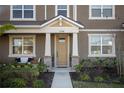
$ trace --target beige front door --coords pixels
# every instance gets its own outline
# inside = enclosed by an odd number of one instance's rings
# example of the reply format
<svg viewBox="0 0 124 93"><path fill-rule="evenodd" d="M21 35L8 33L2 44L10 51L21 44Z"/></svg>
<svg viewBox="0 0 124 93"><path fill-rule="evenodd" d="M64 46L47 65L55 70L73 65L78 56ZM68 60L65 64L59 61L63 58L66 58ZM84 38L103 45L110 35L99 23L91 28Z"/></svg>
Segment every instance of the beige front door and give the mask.
<svg viewBox="0 0 124 93"><path fill-rule="evenodd" d="M56 34L56 66L59 67L67 67L68 65L68 57L69 59L68 52L68 34Z"/></svg>

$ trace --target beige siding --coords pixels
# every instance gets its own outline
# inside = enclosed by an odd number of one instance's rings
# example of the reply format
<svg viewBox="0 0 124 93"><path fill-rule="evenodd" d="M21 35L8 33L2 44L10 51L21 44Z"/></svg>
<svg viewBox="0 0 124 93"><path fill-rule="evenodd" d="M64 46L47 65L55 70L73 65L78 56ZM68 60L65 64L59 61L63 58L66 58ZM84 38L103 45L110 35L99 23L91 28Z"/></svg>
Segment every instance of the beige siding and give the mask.
<svg viewBox="0 0 124 93"><path fill-rule="evenodd" d="M74 19L73 18L73 5L70 5L69 8L69 14L70 18Z"/></svg>
<svg viewBox="0 0 124 93"><path fill-rule="evenodd" d="M48 5L47 8L47 19L49 19L55 16L55 6L53 5Z"/></svg>
<svg viewBox="0 0 124 93"><path fill-rule="evenodd" d="M0 62L6 62L4 63L8 62L12 62L14 60L12 58L8 58L9 52L9 36L8 35L4 35L0 37Z"/></svg>
<svg viewBox="0 0 124 93"><path fill-rule="evenodd" d="M41 5L43 6L39 5L37 5L36 8L36 20L39 21L43 21L45 17L45 6Z"/></svg>
<svg viewBox="0 0 124 93"><path fill-rule="evenodd" d="M10 20L10 6L8 5L1 5L0 8L0 21L6 21Z"/></svg>
<svg viewBox="0 0 124 93"><path fill-rule="evenodd" d="M85 28L92 29L116 29L121 28L121 25L124 21L124 16L123 9L124 11L124 6L115 6L115 20L89 20L89 7L90 6L86 5L81 6L83 5L78 5L77 10L77 15L78 21L79 21L86 26L85 27Z"/></svg>
<svg viewBox="0 0 124 93"><path fill-rule="evenodd" d="M41 58L45 57L44 56L45 48L45 34L37 34L36 37L36 59Z"/></svg>

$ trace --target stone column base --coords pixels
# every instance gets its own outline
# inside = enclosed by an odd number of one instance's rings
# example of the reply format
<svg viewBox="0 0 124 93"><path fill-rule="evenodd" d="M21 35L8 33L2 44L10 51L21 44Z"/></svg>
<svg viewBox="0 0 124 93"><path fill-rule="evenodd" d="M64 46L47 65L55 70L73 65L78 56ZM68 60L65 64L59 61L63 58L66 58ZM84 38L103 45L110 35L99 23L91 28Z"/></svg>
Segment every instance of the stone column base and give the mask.
<svg viewBox="0 0 124 93"><path fill-rule="evenodd" d="M72 68L74 68L74 66L79 64L79 56L72 56Z"/></svg>
<svg viewBox="0 0 124 93"><path fill-rule="evenodd" d="M52 57L50 56L45 56L44 59L44 65L45 63L48 67L48 69L51 69L52 67Z"/></svg>

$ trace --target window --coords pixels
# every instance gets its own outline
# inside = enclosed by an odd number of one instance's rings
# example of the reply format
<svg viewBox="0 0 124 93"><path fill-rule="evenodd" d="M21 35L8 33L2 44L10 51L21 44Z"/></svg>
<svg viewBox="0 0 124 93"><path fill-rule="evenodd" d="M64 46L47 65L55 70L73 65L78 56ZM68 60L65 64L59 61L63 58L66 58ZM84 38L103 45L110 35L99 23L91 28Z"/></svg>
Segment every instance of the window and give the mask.
<svg viewBox="0 0 124 93"><path fill-rule="evenodd" d="M115 56L115 35L111 34L89 34L89 56L99 57L102 56L107 56L105 57L111 56Z"/></svg>
<svg viewBox="0 0 124 93"><path fill-rule="evenodd" d="M59 15L68 16L68 6L66 5L57 5L56 8L56 15Z"/></svg>
<svg viewBox="0 0 124 93"><path fill-rule="evenodd" d="M89 9L91 10L89 10L90 12L89 11L90 15L89 18L92 19L114 19L114 10L115 12L114 6L110 5L92 5L92 7L91 5Z"/></svg>
<svg viewBox="0 0 124 93"><path fill-rule="evenodd" d="M11 19L17 19L15 20L20 19L18 20L23 19L23 20L26 19L27 20L32 19L30 20L35 19L35 6L31 5L14 5L12 6L11 7Z"/></svg>
<svg viewBox="0 0 124 93"><path fill-rule="evenodd" d="M10 48L11 52L10 50L10 55L17 56L22 56L25 55L23 56L34 55L35 53L35 37L33 36L10 36Z"/></svg>

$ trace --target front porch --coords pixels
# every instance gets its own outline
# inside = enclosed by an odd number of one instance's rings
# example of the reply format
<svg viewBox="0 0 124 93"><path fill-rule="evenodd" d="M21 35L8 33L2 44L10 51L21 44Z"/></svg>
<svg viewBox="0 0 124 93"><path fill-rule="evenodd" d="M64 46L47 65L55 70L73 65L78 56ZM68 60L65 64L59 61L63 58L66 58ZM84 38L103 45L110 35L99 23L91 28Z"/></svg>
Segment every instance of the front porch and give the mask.
<svg viewBox="0 0 124 93"><path fill-rule="evenodd" d="M45 43L44 62L49 68L50 69L54 70L52 69L57 68L68 68L72 67L73 69L74 65L75 65L79 63L78 45L78 34L76 33L77 34L69 33L64 34L60 33L62 34L56 33L58 34L54 33L55 34L51 33L52 34L48 33L50 34L47 33L45 39ZM51 37L52 35L52 39Z"/></svg>
<svg viewBox="0 0 124 93"><path fill-rule="evenodd" d="M48 69L52 69L52 67L56 68L58 67L60 67L58 68L63 67L67 68L72 67L73 69L74 65L79 64L78 42L79 42L78 38L79 28L84 28L83 26L76 22L63 16L60 16L56 17L47 22L42 25L41 26L42 29L41 30L42 33L45 33L45 46L44 59L44 63L50 68ZM52 45L52 41L53 43L55 45ZM53 38L50 37L53 36ZM51 40L54 39L53 41Z"/></svg>

